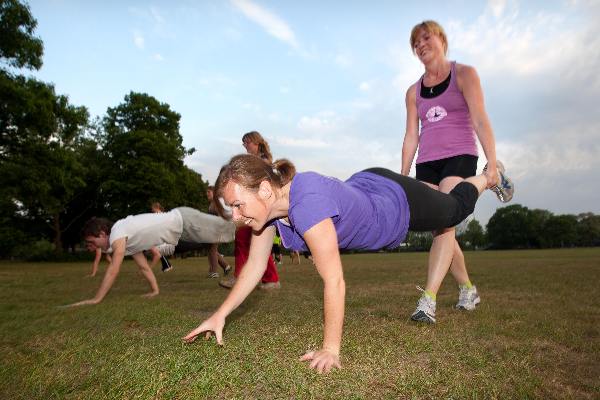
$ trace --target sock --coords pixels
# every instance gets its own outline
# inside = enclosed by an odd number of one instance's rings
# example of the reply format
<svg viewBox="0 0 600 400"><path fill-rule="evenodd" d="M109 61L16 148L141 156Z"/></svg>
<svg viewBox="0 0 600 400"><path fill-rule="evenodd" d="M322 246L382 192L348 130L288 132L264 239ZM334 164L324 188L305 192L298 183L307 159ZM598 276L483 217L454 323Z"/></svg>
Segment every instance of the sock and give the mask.
<svg viewBox="0 0 600 400"><path fill-rule="evenodd" d="M470 280L467 280L467 282L461 285L458 286L465 287L468 289L470 289L474 286L473 285Z"/></svg>
<svg viewBox="0 0 600 400"><path fill-rule="evenodd" d="M436 294L435 294L428 290L423 291L424 295L430 297L430 299L432 299L435 303L436 299Z"/></svg>

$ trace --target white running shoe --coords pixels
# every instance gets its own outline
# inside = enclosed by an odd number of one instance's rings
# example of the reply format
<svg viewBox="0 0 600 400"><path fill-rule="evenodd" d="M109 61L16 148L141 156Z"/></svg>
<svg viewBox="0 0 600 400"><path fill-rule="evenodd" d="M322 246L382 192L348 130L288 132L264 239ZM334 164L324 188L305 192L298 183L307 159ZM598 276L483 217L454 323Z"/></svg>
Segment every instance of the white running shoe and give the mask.
<svg viewBox="0 0 600 400"><path fill-rule="evenodd" d="M207 276L209 278L219 278L219 276L218 272L209 272Z"/></svg>
<svg viewBox="0 0 600 400"><path fill-rule="evenodd" d="M505 167L501 161L498 160L496 161L499 180L498 184L490 188L496 195L501 202L505 203L509 202L512 198L514 194L514 185L511 179L505 175ZM483 170L484 173L487 169L487 163Z"/></svg>
<svg viewBox="0 0 600 400"><path fill-rule="evenodd" d="M455 307L457 309L467 310L469 311L474 310L479 303L481 301L477 291L476 286L472 286L470 289L465 286L459 286L459 298L458 302Z"/></svg>
<svg viewBox="0 0 600 400"><path fill-rule="evenodd" d="M270 282L262 283L264 282L259 283L258 288L261 290L265 290L280 289L281 287L281 285L279 281L275 282Z"/></svg>
<svg viewBox="0 0 600 400"><path fill-rule="evenodd" d="M219 283L220 286L227 289L231 289L234 285L236 281L237 280L235 276L229 276L231 277L226 277L220 280Z"/></svg>
<svg viewBox="0 0 600 400"><path fill-rule="evenodd" d="M436 306L436 302L424 293L423 293L418 301L416 309L411 316L411 320L419 322L423 322L432 324L436 323L435 314ZM421 288L417 287L419 290L423 291Z"/></svg>

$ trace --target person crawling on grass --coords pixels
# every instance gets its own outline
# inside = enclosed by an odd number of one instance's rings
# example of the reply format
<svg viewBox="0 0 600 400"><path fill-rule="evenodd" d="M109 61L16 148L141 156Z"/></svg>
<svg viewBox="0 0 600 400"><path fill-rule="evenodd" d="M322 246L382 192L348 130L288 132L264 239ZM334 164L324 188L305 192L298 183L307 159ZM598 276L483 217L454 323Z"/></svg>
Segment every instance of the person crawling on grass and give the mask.
<svg viewBox="0 0 600 400"><path fill-rule="evenodd" d="M408 230L429 231L456 225L473 212L478 197L487 188L498 183L488 181L486 174L471 177L460 183L448 194L437 191L416 180L382 168L371 168L355 174L345 182L313 172L296 173L293 164L286 160L277 160L272 167L253 155L240 155L233 157L221 170L215 186L217 195L222 196L233 212L233 219L252 228L253 234L249 259L231 292L216 312L183 338L184 342L192 342L203 332L207 340L214 333L218 344L223 344L222 334L226 317L241 304L257 285L265 269L265 261L270 254L275 228L279 230L284 247L301 251L310 250L317 270L324 282L324 335L321 349L307 352L300 358L320 373L341 367L340 352L344 314L345 286L339 249L373 250L398 247L404 239ZM510 181L499 170L503 190L512 191Z"/></svg>
<svg viewBox="0 0 600 400"><path fill-rule="evenodd" d="M67 306L78 306L100 303L109 291L119 273L121 265L125 256L131 255L144 277L149 283L151 290L145 297L152 297L159 294L159 289L156 278L143 252L155 246L161 249L170 250L171 255L178 243L188 244L219 243L233 242L235 231L235 224L220 217L204 213L189 207L180 207L164 213L148 213L130 216L114 223L104 218L93 218L86 222L81 234L90 250L100 249L104 252L112 254L112 260L107 268L106 272L100 287L93 298L74 303Z"/></svg>

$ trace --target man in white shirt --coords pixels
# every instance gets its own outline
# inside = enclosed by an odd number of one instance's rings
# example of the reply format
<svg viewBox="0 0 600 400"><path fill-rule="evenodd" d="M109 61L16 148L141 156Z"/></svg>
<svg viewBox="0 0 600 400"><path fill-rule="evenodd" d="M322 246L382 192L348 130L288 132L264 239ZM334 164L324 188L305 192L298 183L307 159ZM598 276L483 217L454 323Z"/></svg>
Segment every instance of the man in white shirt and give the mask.
<svg viewBox="0 0 600 400"><path fill-rule="evenodd" d="M176 246L180 240L195 243L224 243L233 241L235 233L235 224L220 217L204 213L189 207L179 207L165 213L149 213L129 216L114 223L104 218L93 218L86 223L82 231L83 237L89 248L94 249L99 248L104 252L112 254L112 261L108 267L100 287L94 298L68 305L75 306L97 304L102 301L112 286L120 270L121 265L125 256L131 255L143 275L150 285L151 291L143 296L150 297L158 295L159 291L156 279L142 251L165 244Z"/></svg>

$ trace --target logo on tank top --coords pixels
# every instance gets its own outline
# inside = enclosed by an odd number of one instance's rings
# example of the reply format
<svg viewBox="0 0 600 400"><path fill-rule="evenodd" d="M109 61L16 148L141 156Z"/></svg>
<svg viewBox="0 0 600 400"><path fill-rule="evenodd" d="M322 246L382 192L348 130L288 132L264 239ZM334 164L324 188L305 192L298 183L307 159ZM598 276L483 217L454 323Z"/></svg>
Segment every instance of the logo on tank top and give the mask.
<svg viewBox="0 0 600 400"><path fill-rule="evenodd" d="M439 121L445 117L446 115L447 117L447 112L443 107L439 106L434 106L427 111L426 116L427 120L430 122L435 122Z"/></svg>

